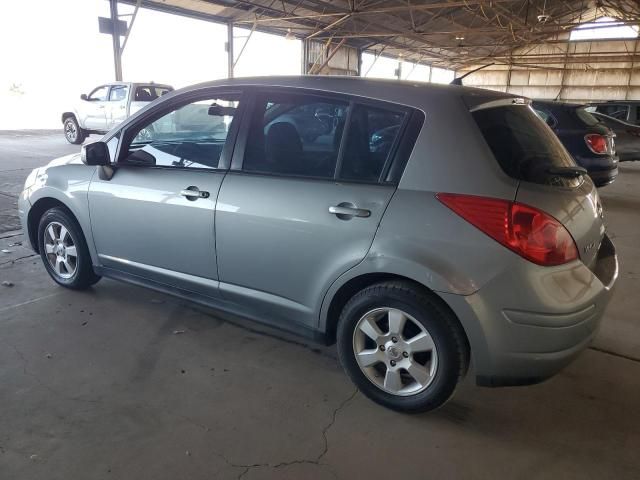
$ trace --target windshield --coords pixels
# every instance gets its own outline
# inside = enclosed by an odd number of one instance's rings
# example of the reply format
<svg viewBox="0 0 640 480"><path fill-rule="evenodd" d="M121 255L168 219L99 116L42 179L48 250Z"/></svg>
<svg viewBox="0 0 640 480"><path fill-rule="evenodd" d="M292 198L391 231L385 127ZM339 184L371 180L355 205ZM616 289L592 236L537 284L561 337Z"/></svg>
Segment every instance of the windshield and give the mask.
<svg viewBox="0 0 640 480"><path fill-rule="evenodd" d="M573 178L564 178L550 173L549 169L561 167L575 167L576 163L560 142L554 133L534 111L531 107L522 105L512 105L508 106L481 109L473 112L473 116L494 156L506 174L513 178L534 183L563 186L575 186L579 184L579 179Z"/></svg>

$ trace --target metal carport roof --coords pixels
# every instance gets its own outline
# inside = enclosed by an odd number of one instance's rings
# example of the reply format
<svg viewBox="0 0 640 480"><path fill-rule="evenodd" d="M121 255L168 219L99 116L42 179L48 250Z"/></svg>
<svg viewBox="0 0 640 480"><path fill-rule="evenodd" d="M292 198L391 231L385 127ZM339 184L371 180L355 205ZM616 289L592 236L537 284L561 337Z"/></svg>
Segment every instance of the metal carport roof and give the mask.
<svg viewBox="0 0 640 480"><path fill-rule="evenodd" d="M632 0L453 0L445 1L396 0L390 1L368 0L169 0L122 0L120 2L167 12L240 26L283 35L289 34L301 39L340 43L364 50L370 50L410 61L455 69L480 63L516 64L527 61L527 53L520 48L535 43L566 43L566 33L577 26L604 16L612 17L630 25L638 25L640 21L640 2ZM599 55L599 61L612 61L604 55ZM637 52L628 52L634 59Z"/></svg>

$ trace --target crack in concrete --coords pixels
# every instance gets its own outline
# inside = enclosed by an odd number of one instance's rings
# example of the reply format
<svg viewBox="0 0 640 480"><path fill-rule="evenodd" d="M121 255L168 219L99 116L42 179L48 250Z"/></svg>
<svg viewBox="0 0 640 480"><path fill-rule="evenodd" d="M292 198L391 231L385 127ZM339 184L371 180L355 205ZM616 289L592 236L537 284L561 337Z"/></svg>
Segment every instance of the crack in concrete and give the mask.
<svg viewBox="0 0 640 480"><path fill-rule="evenodd" d="M100 400L85 399L78 397L71 397L63 394L41 380L38 375L28 370L28 361L22 352L14 345L5 341L4 343L12 348L20 359L22 366L23 375L33 378L37 384L54 395L65 400L93 404L99 404L104 403Z"/></svg>
<svg viewBox="0 0 640 480"><path fill-rule="evenodd" d="M2 262L0 262L0 266L1 266L14 263L20 260L36 257L39 257L39 254L31 254L24 256L18 257L13 259Z"/></svg>
<svg viewBox="0 0 640 480"><path fill-rule="evenodd" d="M1 234L0 235L0 240L3 239L10 238L22 235L22 232L20 231L15 231L11 232L5 232Z"/></svg>
<svg viewBox="0 0 640 480"><path fill-rule="evenodd" d="M640 362L640 358L638 358L628 355L618 353L602 348L594 346L590 346L589 349L602 353L603 353L620 358L628 360L634 362Z"/></svg>
<svg viewBox="0 0 640 480"><path fill-rule="evenodd" d="M328 433L335 423L338 413L350 403L358 393L357 387L354 391L333 410L329 423L322 429L323 445L322 451L314 458L310 459L298 459L275 464L267 463L241 464L235 463L231 461L223 454L219 452L212 452L217 456L221 458L227 465L233 468L243 468L236 479L240 480L243 478L254 468L266 468L277 469L293 465L304 464L313 465L323 467L327 467L332 476L337 479L337 475L329 465L320 461L328 454L329 446ZM201 428L206 428L208 432L209 428L186 417L182 417Z"/></svg>

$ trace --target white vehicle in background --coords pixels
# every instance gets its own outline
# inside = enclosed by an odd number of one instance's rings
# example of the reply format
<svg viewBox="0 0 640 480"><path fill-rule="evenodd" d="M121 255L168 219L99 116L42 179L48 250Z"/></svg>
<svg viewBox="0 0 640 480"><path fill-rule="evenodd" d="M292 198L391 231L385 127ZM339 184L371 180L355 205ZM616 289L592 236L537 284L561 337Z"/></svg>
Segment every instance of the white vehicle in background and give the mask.
<svg viewBox="0 0 640 480"><path fill-rule="evenodd" d="M63 113L61 117L64 129L64 134L67 141L73 144L81 144L91 133L106 133L134 113L149 103L173 90L172 86L152 83L114 82L97 87L88 95L84 94L80 96L81 101L72 109Z"/></svg>

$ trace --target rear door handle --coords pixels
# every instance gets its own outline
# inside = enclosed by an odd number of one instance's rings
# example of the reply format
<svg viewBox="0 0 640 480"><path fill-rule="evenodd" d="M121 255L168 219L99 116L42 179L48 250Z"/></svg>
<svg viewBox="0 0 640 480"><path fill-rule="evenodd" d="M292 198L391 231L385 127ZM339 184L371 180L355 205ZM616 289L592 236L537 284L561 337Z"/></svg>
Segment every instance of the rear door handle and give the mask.
<svg viewBox="0 0 640 480"><path fill-rule="evenodd" d="M190 186L181 191L180 194L188 199L193 201L199 198L209 198L210 195L209 192L200 190L194 186Z"/></svg>
<svg viewBox="0 0 640 480"><path fill-rule="evenodd" d="M347 219L355 216L356 217L366 218L371 215L371 211L366 209L361 209L356 207L351 204L346 203L342 203L335 206L329 206L329 213L336 215L339 219Z"/></svg>

